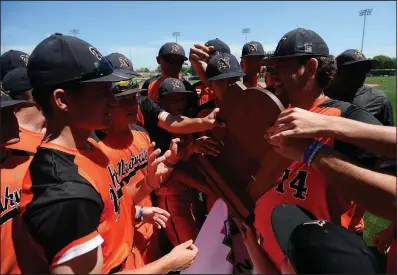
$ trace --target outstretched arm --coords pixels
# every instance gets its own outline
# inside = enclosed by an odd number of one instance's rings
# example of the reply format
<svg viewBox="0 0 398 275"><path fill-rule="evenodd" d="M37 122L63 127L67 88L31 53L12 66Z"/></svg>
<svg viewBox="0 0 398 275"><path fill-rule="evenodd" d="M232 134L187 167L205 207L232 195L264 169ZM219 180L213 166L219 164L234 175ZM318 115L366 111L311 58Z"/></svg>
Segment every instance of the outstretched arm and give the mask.
<svg viewBox="0 0 398 275"><path fill-rule="evenodd" d="M281 113L274 126L268 132L267 136L282 137L311 138L320 137L328 137L355 145L362 148L379 153L384 156L396 159L396 127L390 127L386 126L374 125L340 117L322 115L297 108L292 108Z"/></svg>

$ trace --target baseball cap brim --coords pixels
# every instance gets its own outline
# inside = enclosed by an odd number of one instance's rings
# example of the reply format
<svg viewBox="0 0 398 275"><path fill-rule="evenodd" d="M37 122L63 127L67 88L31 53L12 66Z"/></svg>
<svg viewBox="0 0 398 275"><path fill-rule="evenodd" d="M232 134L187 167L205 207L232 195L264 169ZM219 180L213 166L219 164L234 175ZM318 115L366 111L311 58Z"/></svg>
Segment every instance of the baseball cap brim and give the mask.
<svg viewBox="0 0 398 275"><path fill-rule="evenodd" d="M127 80L132 78L131 75L132 74L127 74L123 71L125 70L116 69L111 73L97 78L89 79L90 80L79 81L82 83L88 83L107 82L117 82Z"/></svg>
<svg viewBox="0 0 398 275"><path fill-rule="evenodd" d="M376 67L379 63L379 61L374 59L363 59L365 60L361 60L355 61L347 62L339 66L340 67L346 67L350 65L359 64L357 65L362 64L370 64L372 68Z"/></svg>
<svg viewBox="0 0 398 275"><path fill-rule="evenodd" d="M181 91L174 91L165 93L159 96L164 96L162 97L172 94L182 94L180 93L185 94L191 94L195 92L192 91L185 90Z"/></svg>
<svg viewBox="0 0 398 275"><path fill-rule="evenodd" d="M252 53L244 55L241 56L241 58L248 56L260 56L265 57L265 53L258 52L256 53Z"/></svg>
<svg viewBox="0 0 398 275"><path fill-rule="evenodd" d="M301 57L305 56L310 57L330 57L330 55L318 54L299 53L292 55L281 56L277 56L273 57L265 58L262 60L261 61L261 65L268 66L273 66L277 60L281 60L291 58Z"/></svg>
<svg viewBox="0 0 398 275"><path fill-rule="evenodd" d="M183 55L175 53L163 53L159 55L162 56L173 55L177 56L182 57L184 61L186 61L189 59L184 55Z"/></svg>
<svg viewBox="0 0 398 275"><path fill-rule="evenodd" d="M276 239L280 247L285 254L288 255L289 242L291 234L296 227L302 224L316 219L313 215L296 205L292 204L281 204L274 208L271 215L271 222L273 231Z"/></svg>
<svg viewBox="0 0 398 275"><path fill-rule="evenodd" d="M33 102L22 100L4 100L3 97L0 101L0 108L4 108L14 106L21 105L32 106L36 104Z"/></svg>
<svg viewBox="0 0 398 275"><path fill-rule="evenodd" d="M239 77L247 75L243 72L229 72L231 73L220 74L210 78L208 78L208 82L209 81L219 80L233 77Z"/></svg>
<svg viewBox="0 0 398 275"><path fill-rule="evenodd" d="M135 88L134 89L130 89L122 92L120 93L114 94L116 98L117 97L126 96L126 95L135 94L143 92L147 92L148 91L147 89Z"/></svg>

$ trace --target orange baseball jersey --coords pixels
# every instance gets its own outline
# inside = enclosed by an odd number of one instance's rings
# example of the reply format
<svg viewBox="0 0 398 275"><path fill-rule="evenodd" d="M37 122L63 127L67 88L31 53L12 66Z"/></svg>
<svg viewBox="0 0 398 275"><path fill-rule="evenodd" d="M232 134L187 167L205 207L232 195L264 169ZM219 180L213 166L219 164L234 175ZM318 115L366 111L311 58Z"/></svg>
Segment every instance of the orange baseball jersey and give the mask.
<svg viewBox="0 0 398 275"><path fill-rule="evenodd" d="M20 150L10 149L7 150L5 159L1 164L1 179L0 183L1 189L1 204L0 223L1 241L0 245L1 249L1 253L0 268L1 274L11 274L32 273L39 274L48 273L48 267L44 259L33 249L29 245L31 242L28 231L19 214L19 206L21 197L22 185L22 181L25 174L33 157L32 153Z"/></svg>
<svg viewBox="0 0 398 275"><path fill-rule="evenodd" d="M145 167L147 166L148 150L150 144L150 140L146 130L139 126L135 125L130 125L131 135L107 134L101 131L95 131L91 136L93 142L97 142L102 151L107 155L110 160L112 175L118 174L122 181L126 182L127 188L134 185L143 180L146 174ZM134 235L134 245L142 255L144 263L147 263L146 258L149 258L146 254L147 247L154 231L152 224L144 224L140 222L134 225L137 231ZM149 195L138 204L141 206L152 206L150 195ZM129 164L128 168L121 168L123 167L127 167ZM123 171L120 169L126 169Z"/></svg>
<svg viewBox="0 0 398 275"><path fill-rule="evenodd" d="M8 148L21 150L34 153L36 152L37 148L41 143L45 135L44 133L39 133L28 130L20 126L19 127L19 131L20 141L17 143L6 146Z"/></svg>
<svg viewBox="0 0 398 275"><path fill-rule="evenodd" d="M161 84L165 79L169 77L163 74L162 75L158 75L146 80L142 86L142 89L147 89L148 91L147 95L151 100L158 101L159 97L159 88ZM191 84L179 75L178 77L183 83L186 89L190 91L195 91Z"/></svg>
<svg viewBox="0 0 398 275"><path fill-rule="evenodd" d="M133 218L136 213L125 187L126 183L123 179L124 173L137 164L145 161L143 155L132 159L118 170L115 170L106 154L94 142L87 142L87 149L75 149L51 143L42 143L33 158L23 182L21 205L22 216L35 243L43 254L49 265L53 266L58 265L80 256L96 248L101 245L103 254L103 273L113 273L122 270L134 268L134 261L129 257L134 257L132 252L133 246ZM120 170L123 174L119 175Z"/></svg>
<svg viewBox="0 0 398 275"><path fill-rule="evenodd" d="M319 219L324 219L343 226L352 230L360 231L363 227L363 222L364 208L348 199L341 192L338 188L327 184L322 176L314 170L303 163L295 160L285 171L277 181L277 185L272 189L267 192L256 202L255 213L255 227L260 236L262 246L278 269L280 269L284 256L274 236L271 223L271 214L273 209L278 205L284 203L296 204L308 210ZM362 108L343 102L332 100L326 97L321 97L315 101L314 105L308 109L309 111L331 116L338 116L373 124L380 125L380 123L370 114ZM364 165L372 166L376 164L378 156L354 146L346 143L328 138L321 138L320 140L331 146L336 150L346 155Z"/></svg>
<svg viewBox="0 0 398 275"><path fill-rule="evenodd" d="M200 81L193 84L193 86L198 94L199 98L199 104L201 105L216 99L214 92L211 88L206 86Z"/></svg>

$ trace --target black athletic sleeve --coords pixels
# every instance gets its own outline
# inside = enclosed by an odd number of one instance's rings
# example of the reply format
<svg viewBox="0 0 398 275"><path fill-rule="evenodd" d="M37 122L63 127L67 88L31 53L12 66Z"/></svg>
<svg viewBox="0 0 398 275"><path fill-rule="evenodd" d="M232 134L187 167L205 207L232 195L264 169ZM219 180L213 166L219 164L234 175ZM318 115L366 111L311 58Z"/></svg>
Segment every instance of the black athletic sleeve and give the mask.
<svg viewBox="0 0 398 275"><path fill-rule="evenodd" d="M90 185L79 182L70 181L55 185L46 189L45 193L40 196L36 197L27 205L26 210L23 214L23 218L34 241L42 246L49 265L53 263L54 257L63 249L73 242L79 244L80 239L96 231L99 225L101 215L104 205L99 193Z"/></svg>
<svg viewBox="0 0 398 275"><path fill-rule="evenodd" d="M386 98L384 102L380 111L379 117L381 118L381 122L386 126L394 126L394 121L393 110L391 102Z"/></svg>
<svg viewBox="0 0 398 275"><path fill-rule="evenodd" d="M338 151L346 155L363 166L367 168L371 169L375 168L377 162L381 156L373 152L358 147L351 144L336 140L334 148ZM343 118L351 119L365 123L376 125L382 125L375 117L361 107L354 105L350 105L342 114Z"/></svg>
<svg viewBox="0 0 398 275"><path fill-rule="evenodd" d="M144 89L148 89L149 85L151 81L151 78L150 78L146 80L143 84L141 88Z"/></svg>

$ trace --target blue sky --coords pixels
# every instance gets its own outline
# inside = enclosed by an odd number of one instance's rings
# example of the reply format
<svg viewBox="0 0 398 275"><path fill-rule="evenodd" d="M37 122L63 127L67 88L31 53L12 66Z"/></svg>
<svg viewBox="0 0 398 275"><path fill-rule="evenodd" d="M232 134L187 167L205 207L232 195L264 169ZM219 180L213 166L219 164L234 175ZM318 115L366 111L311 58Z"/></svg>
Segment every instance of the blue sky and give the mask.
<svg viewBox="0 0 398 275"><path fill-rule="evenodd" d="M187 56L190 47L195 43L203 43L211 39L218 37L230 46L233 54L239 57L246 37L241 32L242 28L251 28L247 41L260 41L266 50L273 50L281 37L290 30L299 27L311 29L320 34L327 43L331 53L336 55L349 48L361 48L363 18L357 14L360 9L373 8L372 15L367 17L364 47L364 54L368 57L380 54L396 57L396 2L368 1L347 1L325 2L321 1L295 2L172 2L104 2L69 2L1 1L1 53L10 49L20 50L30 53L38 43L56 31L67 35L71 29L80 29L80 37L98 48L104 55L114 52L119 52L131 58L135 67L148 67L153 70L157 65L155 57L161 45L169 41L175 41L171 33L178 30L181 34L178 41L185 49Z"/></svg>

